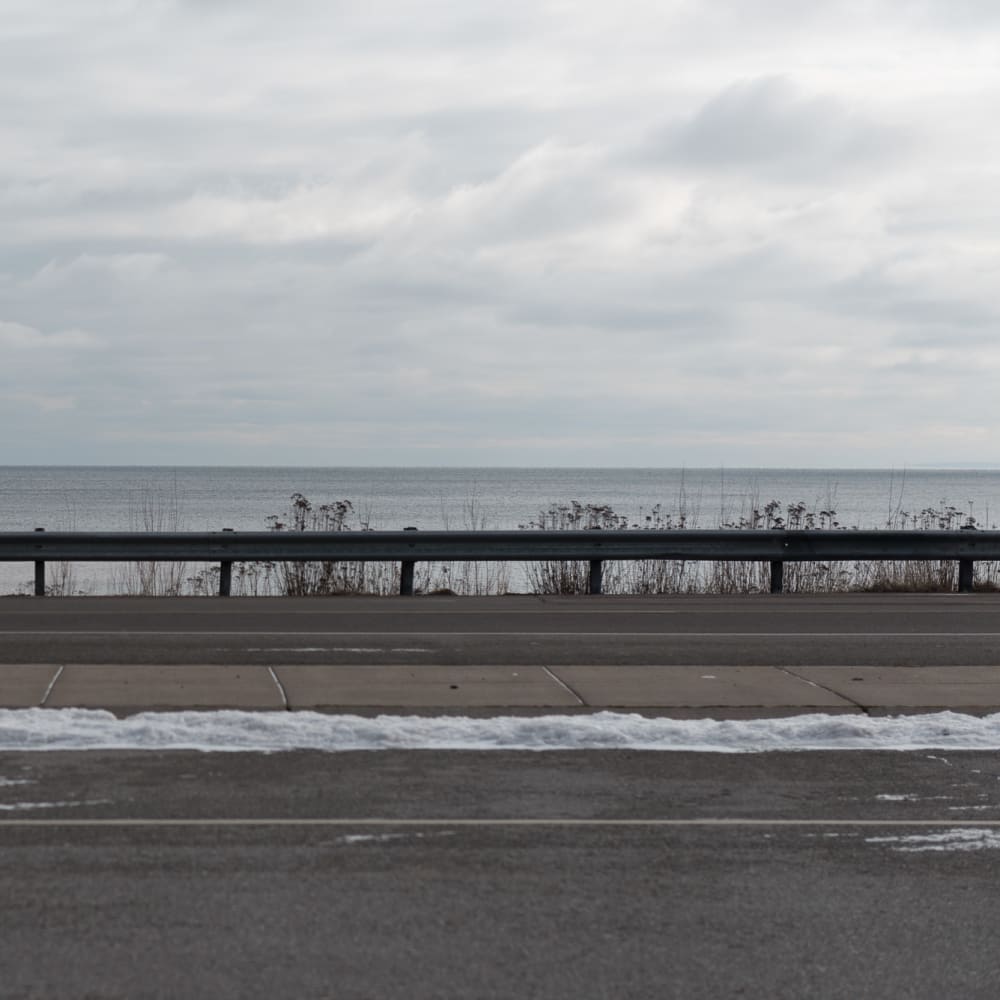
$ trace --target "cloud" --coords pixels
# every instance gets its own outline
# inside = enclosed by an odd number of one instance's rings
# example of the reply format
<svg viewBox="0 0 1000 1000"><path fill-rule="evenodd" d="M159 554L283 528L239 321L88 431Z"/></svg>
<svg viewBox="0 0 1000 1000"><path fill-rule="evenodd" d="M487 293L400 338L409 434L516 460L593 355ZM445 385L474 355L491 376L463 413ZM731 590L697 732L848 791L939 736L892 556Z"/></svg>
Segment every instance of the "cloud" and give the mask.
<svg viewBox="0 0 1000 1000"><path fill-rule="evenodd" d="M56 395L28 392L5 392L0 388L0 406L10 404L19 410L26 407L44 414L57 413L72 410L76 407L76 399L70 395Z"/></svg>
<svg viewBox="0 0 1000 1000"><path fill-rule="evenodd" d="M46 334L35 328L20 323L0 321L0 350L15 352L59 352L85 350L92 350L103 346L99 338L82 330L72 329Z"/></svg>
<svg viewBox="0 0 1000 1000"><path fill-rule="evenodd" d="M745 170L777 180L813 179L867 165L899 149L901 138L893 129L882 127L849 110L842 102L830 97L806 96L785 77L765 77L732 84L710 99L683 125L666 130L651 151L655 156L695 168Z"/></svg>
<svg viewBox="0 0 1000 1000"><path fill-rule="evenodd" d="M894 464L963 446L939 414L969 414L968 458L981 457L981 429L995 421L997 274L994 112L1000 79L992 54L996 16L968 0L957 23L943 24L945 5L761 0L633 5L628 15L598 2L473 4L323 3L138 2L30 4L8 3L0 59L0 318L5 455L36 461L411 463L418 454L440 462L622 464ZM18 452L17 413L34 405L31 455Z"/></svg>

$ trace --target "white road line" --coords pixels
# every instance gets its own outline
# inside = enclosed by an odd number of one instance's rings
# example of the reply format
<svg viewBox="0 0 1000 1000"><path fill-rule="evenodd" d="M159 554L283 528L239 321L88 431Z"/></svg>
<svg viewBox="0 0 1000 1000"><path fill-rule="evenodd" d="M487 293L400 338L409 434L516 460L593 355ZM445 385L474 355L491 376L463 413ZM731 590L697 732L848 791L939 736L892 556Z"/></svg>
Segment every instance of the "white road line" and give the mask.
<svg viewBox="0 0 1000 1000"><path fill-rule="evenodd" d="M458 632L454 631L321 631L260 632L248 630L204 631L161 630L155 631L107 630L0 630L0 636L27 637L43 636L50 639L65 637L90 636L130 638L135 637L256 637L316 636L320 637L375 636L507 637L526 636L552 637L663 638L848 638L852 639L903 638L934 638L967 639L1000 638L1000 632L860 632L854 631L832 632L740 632L718 631L621 632L605 631L527 631L519 630Z"/></svg>
<svg viewBox="0 0 1000 1000"><path fill-rule="evenodd" d="M247 615L274 614L283 617L384 616L389 615L454 616L538 615L591 616L596 613L603 615L758 615L762 614L794 616L804 614L857 616L894 615L950 615L958 613L996 612L993 596L967 605L967 596L962 596L961 604L948 607L924 607L917 603L862 608L856 604L832 606L806 604L764 606L768 595L761 595L761 603L727 605L711 600L703 604L679 604L650 608L608 606L577 608L549 605L528 608L506 607L458 609L453 606L402 608L395 606L377 609L340 607L271 611L257 607L240 608L236 606L227 607L225 615ZM131 611L127 609L102 610L87 609L88 616L120 617L124 614L154 615L159 614L205 616L220 613L213 610L187 608L161 611L144 607ZM79 608L51 609L34 609L19 607L10 613L26 617L50 617L57 612L72 615L82 614ZM615 596L606 597L601 600L616 601ZM961 595L943 595L950 599ZM864 596L860 601L871 600Z"/></svg>
<svg viewBox="0 0 1000 1000"><path fill-rule="evenodd" d="M483 828L539 828L543 827L574 828L819 828L825 827L888 828L942 828L967 827L1000 828L1000 819L985 820L958 818L946 819L871 819L687 818L674 819L656 818L589 819L583 818L450 818L396 819L379 817L337 818L231 818L112 818L108 819L50 818L0 819L0 828L33 827L127 828L132 827L320 827L338 828L363 827L431 828L450 827Z"/></svg>

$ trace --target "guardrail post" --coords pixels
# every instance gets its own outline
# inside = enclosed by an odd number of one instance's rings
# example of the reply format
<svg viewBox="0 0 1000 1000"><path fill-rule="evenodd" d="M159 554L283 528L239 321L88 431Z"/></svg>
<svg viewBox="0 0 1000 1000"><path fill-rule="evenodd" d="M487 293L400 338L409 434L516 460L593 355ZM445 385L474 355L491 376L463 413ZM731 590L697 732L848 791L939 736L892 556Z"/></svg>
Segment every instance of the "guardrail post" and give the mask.
<svg viewBox="0 0 1000 1000"><path fill-rule="evenodd" d="M603 565L602 560L593 559L589 561L589 582L588 593L592 595L602 595L602 581Z"/></svg>
<svg viewBox="0 0 1000 1000"><path fill-rule="evenodd" d="M34 595L37 597L44 597L46 592L45 574L45 562L40 560L34 562ZM44 532L45 528L35 528L35 532Z"/></svg>
<svg viewBox="0 0 1000 1000"><path fill-rule="evenodd" d="M973 590L974 568L974 563L972 559L960 559L958 563L958 593L971 593Z"/></svg>
<svg viewBox="0 0 1000 1000"><path fill-rule="evenodd" d="M770 563L770 594L781 594L783 590L784 562L773 559Z"/></svg>
<svg viewBox="0 0 1000 1000"><path fill-rule="evenodd" d="M219 597L229 597L231 594L232 564L232 560L224 560L220 562ZM233 532L232 528L224 528L222 532Z"/></svg>
<svg viewBox="0 0 1000 1000"><path fill-rule="evenodd" d="M412 596L414 591L414 572L415 562L411 560L403 560L401 563L400 586L400 596ZM417 527L405 527L403 531L416 531Z"/></svg>

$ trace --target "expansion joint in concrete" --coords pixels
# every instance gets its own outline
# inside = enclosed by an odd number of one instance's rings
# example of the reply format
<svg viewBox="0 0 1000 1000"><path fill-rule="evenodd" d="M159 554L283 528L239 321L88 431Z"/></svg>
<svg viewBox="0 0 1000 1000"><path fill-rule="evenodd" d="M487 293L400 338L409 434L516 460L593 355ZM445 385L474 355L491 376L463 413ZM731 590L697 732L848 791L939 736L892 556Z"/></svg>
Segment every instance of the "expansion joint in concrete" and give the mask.
<svg viewBox="0 0 1000 1000"><path fill-rule="evenodd" d="M581 706L585 706L587 703L577 691L569 684L557 675L547 666L542 665L543 672L575 698Z"/></svg>
<svg viewBox="0 0 1000 1000"><path fill-rule="evenodd" d="M61 663L49 683L39 703L39 707L45 707L48 700L57 682L65 669L65 665Z"/></svg>
<svg viewBox="0 0 1000 1000"><path fill-rule="evenodd" d="M871 713L868 707L844 692L835 690L830 687L798 674L790 668L778 666L776 669L797 680L803 681L817 688L844 700L848 702L865 715L870 715Z"/></svg>
<svg viewBox="0 0 1000 1000"><path fill-rule="evenodd" d="M291 712L291 708L285 687L278 676L273 667L269 666L267 668L269 674L277 688L281 697L284 709Z"/></svg>

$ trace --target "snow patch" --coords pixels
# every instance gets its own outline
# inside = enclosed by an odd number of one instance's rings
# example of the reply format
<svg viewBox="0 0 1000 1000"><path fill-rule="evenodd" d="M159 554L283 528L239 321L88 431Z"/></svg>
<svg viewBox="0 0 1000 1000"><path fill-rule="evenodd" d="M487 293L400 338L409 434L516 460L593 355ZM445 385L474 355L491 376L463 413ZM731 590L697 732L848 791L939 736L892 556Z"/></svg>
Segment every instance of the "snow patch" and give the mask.
<svg viewBox="0 0 1000 1000"><path fill-rule="evenodd" d="M384 842L403 839L420 839L428 837L441 837L454 836L453 831L442 831L429 834L420 832L412 833L353 834L337 838L339 843L352 844L371 842Z"/></svg>
<svg viewBox="0 0 1000 1000"><path fill-rule="evenodd" d="M955 828L937 833L864 838L866 843L881 843L890 844L895 851L911 853L920 852L943 852L947 851L964 852L1000 848L1000 830L992 828Z"/></svg>
<svg viewBox="0 0 1000 1000"><path fill-rule="evenodd" d="M0 811L18 811L73 807L107 804L109 800L90 800L88 801L65 801L43 802L20 802L5 804L0 804Z"/></svg>
<svg viewBox="0 0 1000 1000"><path fill-rule="evenodd" d="M920 796L914 793L893 794L883 793L875 796L876 801L891 802L944 801L951 801L955 796L948 795Z"/></svg>
<svg viewBox="0 0 1000 1000"><path fill-rule="evenodd" d="M584 716L496 717L491 718L333 715L311 712L190 711L141 713L120 719L103 709L0 709L0 751L130 749L270 752L309 749L329 752L392 749L529 750L623 749L733 753L821 750L909 750L929 748L964 750L1000 750L1000 714L980 717L944 712L921 716L877 717L814 714L774 719L734 720L648 718L635 714L604 712Z"/></svg>

